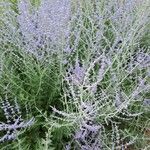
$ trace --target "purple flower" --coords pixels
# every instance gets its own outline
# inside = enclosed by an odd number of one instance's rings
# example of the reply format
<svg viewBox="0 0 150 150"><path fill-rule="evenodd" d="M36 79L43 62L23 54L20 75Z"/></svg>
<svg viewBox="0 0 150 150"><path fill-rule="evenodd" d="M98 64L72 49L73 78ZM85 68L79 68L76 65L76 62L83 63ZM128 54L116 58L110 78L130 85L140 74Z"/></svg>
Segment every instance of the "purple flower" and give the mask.
<svg viewBox="0 0 150 150"><path fill-rule="evenodd" d="M145 106L150 106L150 99L144 99L143 104Z"/></svg>
<svg viewBox="0 0 150 150"><path fill-rule="evenodd" d="M146 54L148 53L144 53L140 52L142 53L138 53L136 57L137 57L135 63L137 66L138 64L140 68L150 67L150 55Z"/></svg>
<svg viewBox="0 0 150 150"><path fill-rule="evenodd" d="M70 143L66 145L65 150L71 150L71 148Z"/></svg>
<svg viewBox="0 0 150 150"><path fill-rule="evenodd" d="M20 13L18 16L19 30L22 36L22 39L25 46L25 50L33 54L38 58L39 58L43 57L45 52L43 49L44 48L48 46L60 45L64 39L68 36L69 32L70 32L68 23L70 18L71 4L70 0L42 0L40 5L36 10L27 0L23 0L18 3L19 13ZM45 50L49 50L48 48Z"/></svg>
<svg viewBox="0 0 150 150"><path fill-rule="evenodd" d="M69 74L68 72L69 76L69 77L66 78L69 79L73 84L78 86L82 84L85 74L86 69L82 66L81 67L78 59L77 59L73 68L72 66L69 70Z"/></svg>
<svg viewBox="0 0 150 150"><path fill-rule="evenodd" d="M45 35L46 35L54 42L55 42L61 39L62 36L67 36L69 31L68 27L68 23L70 16L70 8L71 8L70 4L70 0L50 0L52 1L47 0L43 0L38 10L38 16L39 20L38 21L38 25L39 31Z"/></svg>
<svg viewBox="0 0 150 150"><path fill-rule="evenodd" d="M85 71L86 70L82 67L80 67L78 59L75 64L75 68L73 69L74 79L75 80L79 81L79 83L82 83L84 77Z"/></svg>
<svg viewBox="0 0 150 150"><path fill-rule="evenodd" d="M11 105L8 100L6 95L5 100L3 100L1 101L2 107L1 105L2 110L3 108L4 114L6 118L7 123L0 122L0 131L6 131L6 134L2 137L0 138L0 142L3 142L9 140L14 140L18 136L20 128L21 129L26 128L32 125L33 125L33 124L35 120L33 116L30 120L26 121L24 121L21 116L21 113L18 105L16 101L15 102L15 106Z"/></svg>
<svg viewBox="0 0 150 150"><path fill-rule="evenodd" d="M86 149L91 150L89 149L94 149L96 147L100 149L101 146L99 137L100 137L101 130L101 126L97 124L94 120L96 116L94 108L94 104L86 103L85 102L81 104L81 108L83 112L86 115L84 116L89 116L87 117L83 117L83 119L80 123L80 125L79 129L75 132L74 137L75 142L79 144L79 145L82 150Z"/></svg>
<svg viewBox="0 0 150 150"><path fill-rule="evenodd" d="M93 149L97 147L101 148L99 147L101 147L100 142L101 141L97 139L99 138L98 136L100 132L100 128L101 128L100 126L95 124L94 122L90 121L85 121L81 124L80 129L80 130L75 133L75 137L74 137L76 142L80 144L81 149L83 150L87 149L88 150Z"/></svg>

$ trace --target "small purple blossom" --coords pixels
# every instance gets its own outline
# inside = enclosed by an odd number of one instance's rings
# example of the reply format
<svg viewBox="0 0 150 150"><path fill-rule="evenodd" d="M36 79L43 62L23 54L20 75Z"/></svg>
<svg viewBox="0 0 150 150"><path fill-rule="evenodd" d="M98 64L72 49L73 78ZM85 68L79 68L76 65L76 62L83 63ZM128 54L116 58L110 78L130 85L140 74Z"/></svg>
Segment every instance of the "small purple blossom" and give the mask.
<svg viewBox="0 0 150 150"><path fill-rule="evenodd" d="M143 104L145 106L150 106L150 99L144 99Z"/></svg>
<svg viewBox="0 0 150 150"><path fill-rule="evenodd" d="M143 53L141 52L137 54L135 63L141 68L150 67L150 55L146 54L148 53Z"/></svg>
<svg viewBox="0 0 150 150"><path fill-rule="evenodd" d="M70 143L65 146L65 150L71 150L71 146Z"/></svg>
<svg viewBox="0 0 150 150"><path fill-rule="evenodd" d="M133 91L131 95L132 98L135 98L139 96L139 94L143 92L144 91L148 90L150 87L149 85L145 83L145 79L143 79L139 78L139 82L138 85Z"/></svg>
<svg viewBox="0 0 150 150"><path fill-rule="evenodd" d="M73 84L78 86L82 84L84 79L86 69L82 66L80 66L80 63L78 59L77 59L73 68L72 66L69 70L69 77L66 78L69 79Z"/></svg>

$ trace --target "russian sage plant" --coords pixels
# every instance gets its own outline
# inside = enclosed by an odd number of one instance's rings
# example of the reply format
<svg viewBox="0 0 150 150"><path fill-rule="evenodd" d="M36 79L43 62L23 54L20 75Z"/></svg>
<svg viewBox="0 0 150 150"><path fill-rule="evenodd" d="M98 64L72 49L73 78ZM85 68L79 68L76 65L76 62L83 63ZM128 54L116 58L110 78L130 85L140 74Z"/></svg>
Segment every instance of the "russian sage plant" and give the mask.
<svg viewBox="0 0 150 150"><path fill-rule="evenodd" d="M109 150L142 149L146 149L148 138L145 138L145 130L149 129L149 120L147 117L149 105L150 78L150 55L148 46L143 47L141 42L146 34L149 23L149 0L109 0L105 1L101 0L74 1L68 0L40 0L36 6L29 0L18 0L15 6L11 3L1 3L2 12L0 25L1 29L0 34L1 55L0 64L0 86L2 87L9 82L12 86L12 93L17 97L33 99L34 103L32 106L37 116L37 125L35 122L35 130L39 132L39 138L34 146L31 139L29 149L42 149L46 150L50 149L83 150ZM17 102L13 106L6 96L1 102L4 115L6 120L0 123L0 130L2 133L1 142L16 139L21 130L33 125L35 119L23 120ZM58 69L56 74L57 78L56 86L51 85L52 75L46 72L54 72ZM61 84L59 93L53 93L53 88L58 88ZM43 63L43 59L51 63L48 67ZM32 64L31 58L33 58L33 64Z"/></svg>

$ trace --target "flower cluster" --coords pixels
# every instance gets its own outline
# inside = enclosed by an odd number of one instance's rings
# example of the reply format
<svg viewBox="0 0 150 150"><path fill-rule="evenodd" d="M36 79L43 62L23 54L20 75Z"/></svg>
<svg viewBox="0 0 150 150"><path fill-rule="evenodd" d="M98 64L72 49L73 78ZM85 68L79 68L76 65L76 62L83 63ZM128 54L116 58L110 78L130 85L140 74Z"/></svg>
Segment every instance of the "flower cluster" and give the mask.
<svg viewBox="0 0 150 150"><path fill-rule="evenodd" d="M1 106L2 104L1 108L3 109L4 115L6 119L6 122L8 123L0 122L0 131L3 131L5 133L3 137L0 138L0 142L8 141L9 140L13 140L17 138L18 134L21 129L26 128L32 125L33 125L34 121L34 120L33 116L30 120L26 121L22 119L21 113L17 102L15 100L15 104L14 106L10 104L9 99L8 101L7 95L4 100L1 100Z"/></svg>
<svg viewBox="0 0 150 150"><path fill-rule="evenodd" d="M68 71L68 77L66 79L72 83L72 84L76 86L80 86L83 82L85 75L86 68L85 70L84 66L81 66L81 64L79 60L77 59L74 66L71 66Z"/></svg>
<svg viewBox="0 0 150 150"><path fill-rule="evenodd" d="M23 42L27 51L34 54L37 58L42 58L45 53L44 49L43 48L47 49L51 47L53 46L51 45L60 45L63 40L67 37L69 33L69 29L68 22L70 18L70 8L71 10L70 4L70 0L50 0L52 1L46 0L42 0L40 5L37 9L33 8L29 1L25 0L23 0L18 3L19 13L18 17L17 18L19 25L19 29L20 33L22 36Z"/></svg>
<svg viewBox="0 0 150 150"><path fill-rule="evenodd" d="M79 107L79 109L81 109L83 116L80 121L78 120L79 125L78 125L79 127L76 131L75 129L75 134L74 132L72 143L67 144L66 146L66 150L70 150L71 148L71 146L73 143L76 149L87 150L100 150L102 149L101 136L101 125L99 125L95 120L96 114L95 105L97 104L93 104L89 102L82 102L82 103Z"/></svg>
<svg viewBox="0 0 150 150"><path fill-rule="evenodd" d="M99 149L100 150L102 146L100 142L100 136L101 126L95 123L94 118L95 120L95 114L96 112L94 110L94 105L91 105L93 104L83 102L81 106L83 108L81 108L84 114L85 117L82 122L81 120L80 126L78 131L76 131L74 138L76 142L77 143L78 143L80 148L82 149L80 150L88 150L90 149L95 150Z"/></svg>

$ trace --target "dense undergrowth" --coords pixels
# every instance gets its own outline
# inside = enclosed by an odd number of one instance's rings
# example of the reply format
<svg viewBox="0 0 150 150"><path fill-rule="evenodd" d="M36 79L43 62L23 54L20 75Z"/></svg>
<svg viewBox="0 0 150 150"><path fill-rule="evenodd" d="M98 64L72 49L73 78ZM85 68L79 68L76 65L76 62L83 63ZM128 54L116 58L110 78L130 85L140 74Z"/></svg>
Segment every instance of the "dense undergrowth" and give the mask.
<svg viewBox="0 0 150 150"><path fill-rule="evenodd" d="M149 42L150 38L150 20L149 22L150 2L147 0L78 0L73 1L67 0L2 0L0 4L0 97L1 101L0 106L0 149L5 150L88 150L149 150L150 136L150 77L150 46Z"/></svg>

